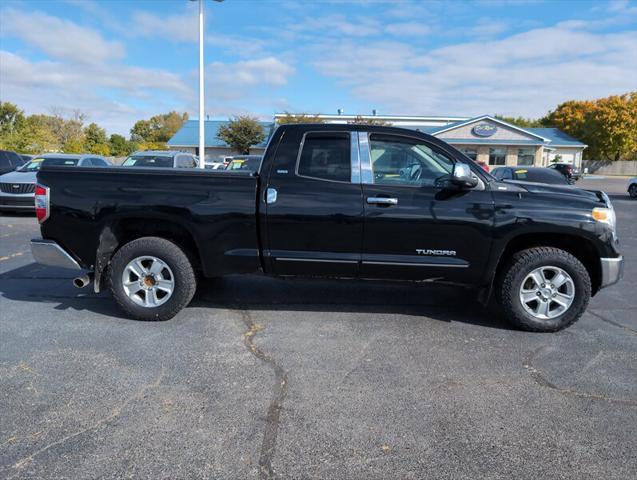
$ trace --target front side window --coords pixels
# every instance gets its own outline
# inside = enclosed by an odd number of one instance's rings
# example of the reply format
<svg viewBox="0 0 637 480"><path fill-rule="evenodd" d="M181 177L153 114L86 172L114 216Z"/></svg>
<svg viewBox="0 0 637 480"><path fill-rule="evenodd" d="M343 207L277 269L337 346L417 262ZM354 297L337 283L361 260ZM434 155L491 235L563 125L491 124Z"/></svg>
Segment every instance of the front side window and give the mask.
<svg viewBox="0 0 637 480"><path fill-rule="evenodd" d="M331 132L307 133L304 138L302 150L298 163L297 174L301 176L317 178L323 180L346 182L351 182L350 138L349 133Z"/></svg>
<svg viewBox="0 0 637 480"><path fill-rule="evenodd" d="M504 148L489 148L489 165L505 165L505 160L506 154Z"/></svg>
<svg viewBox="0 0 637 480"><path fill-rule="evenodd" d="M434 186L437 181L449 175L453 169L453 161L443 154L436 151L420 140L404 137L380 134L371 134L370 139L370 151L374 184L387 185L428 186Z"/></svg>
<svg viewBox="0 0 637 480"><path fill-rule="evenodd" d="M535 154L534 149L530 148L522 148L518 150L518 165L529 166L533 165L534 163Z"/></svg>

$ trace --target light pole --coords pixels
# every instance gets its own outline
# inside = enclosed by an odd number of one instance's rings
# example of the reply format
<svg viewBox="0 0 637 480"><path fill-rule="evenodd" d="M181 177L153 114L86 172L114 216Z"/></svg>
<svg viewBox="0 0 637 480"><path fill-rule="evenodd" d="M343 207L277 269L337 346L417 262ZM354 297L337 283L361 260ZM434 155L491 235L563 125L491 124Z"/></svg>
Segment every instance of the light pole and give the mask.
<svg viewBox="0 0 637 480"><path fill-rule="evenodd" d="M198 0L199 4L199 153L199 168L205 168L205 141L204 96L204 15L203 0ZM218 2L223 2L223 0L214 0Z"/></svg>
<svg viewBox="0 0 637 480"><path fill-rule="evenodd" d="M205 168L205 135L204 112L204 19L203 0L199 0L199 156L199 168Z"/></svg>

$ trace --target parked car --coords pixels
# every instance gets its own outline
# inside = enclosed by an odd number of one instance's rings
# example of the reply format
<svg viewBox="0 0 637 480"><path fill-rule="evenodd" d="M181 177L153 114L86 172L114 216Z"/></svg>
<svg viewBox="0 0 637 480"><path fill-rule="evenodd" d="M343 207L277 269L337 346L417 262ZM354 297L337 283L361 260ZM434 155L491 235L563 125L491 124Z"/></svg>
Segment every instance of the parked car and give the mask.
<svg viewBox="0 0 637 480"><path fill-rule="evenodd" d="M122 166L127 167L143 167L166 168L196 168L198 165L198 158L193 154L176 151L140 151L132 154L123 162Z"/></svg>
<svg viewBox="0 0 637 480"><path fill-rule="evenodd" d="M631 198L637 198L637 177L630 179L627 190Z"/></svg>
<svg viewBox="0 0 637 480"><path fill-rule="evenodd" d="M260 163L263 157L260 155L241 155L237 156L234 156L229 164L226 169L229 170L244 170L257 171Z"/></svg>
<svg viewBox="0 0 637 480"><path fill-rule="evenodd" d="M568 163L554 163L547 167L555 170L559 172L563 175L569 180L573 183L579 179L581 175L579 169L575 165Z"/></svg>
<svg viewBox="0 0 637 480"><path fill-rule="evenodd" d="M550 184L557 185L570 185L570 183L566 177L555 170L541 167L497 167L491 172L496 179L501 180L508 180Z"/></svg>
<svg viewBox="0 0 637 480"><path fill-rule="evenodd" d="M62 166L102 167L111 165L105 158L91 154L78 155L70 154L44 154L37 156L14 171L0 176L0 210L6 210L25 211L34 210L34 195L37 172L43 164Z"/></svg>
<svg viewBox="0 0 637 480"><path fill-rule="evenodd" d="M205 160L205 168L209 169L218 170L224 170L229 162L224 161L224 159L216 155L214 156L210 155L206 155Z"/></svg>
<svg viewBox="0 0 637 480"><path fill-rule="evenodd" d="M34 155L24 154L19 154L23 161L23 164L28 162L32 160L32 159L36 157Z"/></svg>
<svg viewBox="0 0 637 480"><path fill-rule="evenodd" d="M188 304L196 290L198 274L207 277L253 273L281 276L312 276L445 282L473 287L483 305L495 294L506 318L516 326L533 331L553 332L566 327L582 316L592 295L621 279L623 260L618 250L614 209L606 193L546 184L499 182L459 151L435 137L413 130L373 125L293 124L279 126L270 139L257 177L247 169L232 172L175 170L144 175L120 167L96 176L84 171L44 166L38 174L36 203L42 238L31 241L34 258L42 264L68 267L77 270L76 287L92 284L97 293L107 284L116 301L131 317L148 320L168 320Z"/></svg>
<svg viewBox="0 0 637 480"><path fill-rule="evenodd" d="M0 175L10 172L14 171L18 167L24 164L24 161L21 156L16 153L12 151L4 150L0 150Z"/></svg>

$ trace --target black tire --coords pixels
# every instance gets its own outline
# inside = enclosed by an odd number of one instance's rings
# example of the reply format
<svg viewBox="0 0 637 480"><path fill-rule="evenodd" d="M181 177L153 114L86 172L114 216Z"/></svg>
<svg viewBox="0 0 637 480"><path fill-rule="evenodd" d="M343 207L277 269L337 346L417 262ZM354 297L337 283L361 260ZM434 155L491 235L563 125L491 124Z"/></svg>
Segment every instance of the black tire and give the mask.
<svg viewBox="0 0 637 480"><path fill-rule="evenodd" d="M523 330L538 332L556 332L569 326L579 319L586 309L591 295L591 281L587 270L579 260L568 252L552 247L536 247L518 252L513 256L503 270L496 285L498 300L507 319L510 323ZM523 281L533 270L543 266L554 266L562 269L570 275L575 289L573 302L563 314L550 319L538 319L525 310L520 299L519 293Z"/></svg>
<svg viewBox="0 0 637 480"><path fill-rule="evenodd" d="M124 311L133 318L140 320L167 320L172 318L190 302L196 290L196 276L191 263L187 256L181 248L171 241L157 237L142 237L126 244L115 253L109 266L108 275L110 289L115 300ZM133 259L144 256L152 256L162 260L170 269L174 277L174 289L169 299L159 306L153 307L145 307L137 304L126 294L122 280L124 269Z"/></svg>
<svg viewBox="0 0 637 480"><path fill-rule="evenodd" d="M631 198L637 198L637 184L634 184L630 186L628 191Z"/></svg>

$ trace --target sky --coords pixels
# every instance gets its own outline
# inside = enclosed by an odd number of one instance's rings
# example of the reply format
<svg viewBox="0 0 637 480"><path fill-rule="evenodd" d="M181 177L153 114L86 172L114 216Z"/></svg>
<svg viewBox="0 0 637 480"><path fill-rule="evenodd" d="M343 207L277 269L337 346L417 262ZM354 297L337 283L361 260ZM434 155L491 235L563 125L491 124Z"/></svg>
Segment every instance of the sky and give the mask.
<svg viewBox="0 0 637 480"><path fill-rule="evenodd" d="M539 118L565 100L597 98L637 90L637 0L449 0L443 1L305 0L226 0L222 3L205 0L205 31L206 113L211 119L247 114L270 120L275 112L335 113L340 108L351 114L413 115L466 116L498 114ZM135 121L172 110L186 111L195 119L198 115L198 4L187 0L1 0L0 5L0 100L16 103L29 114L79 110L110 133L128 134Z"/></svg>

